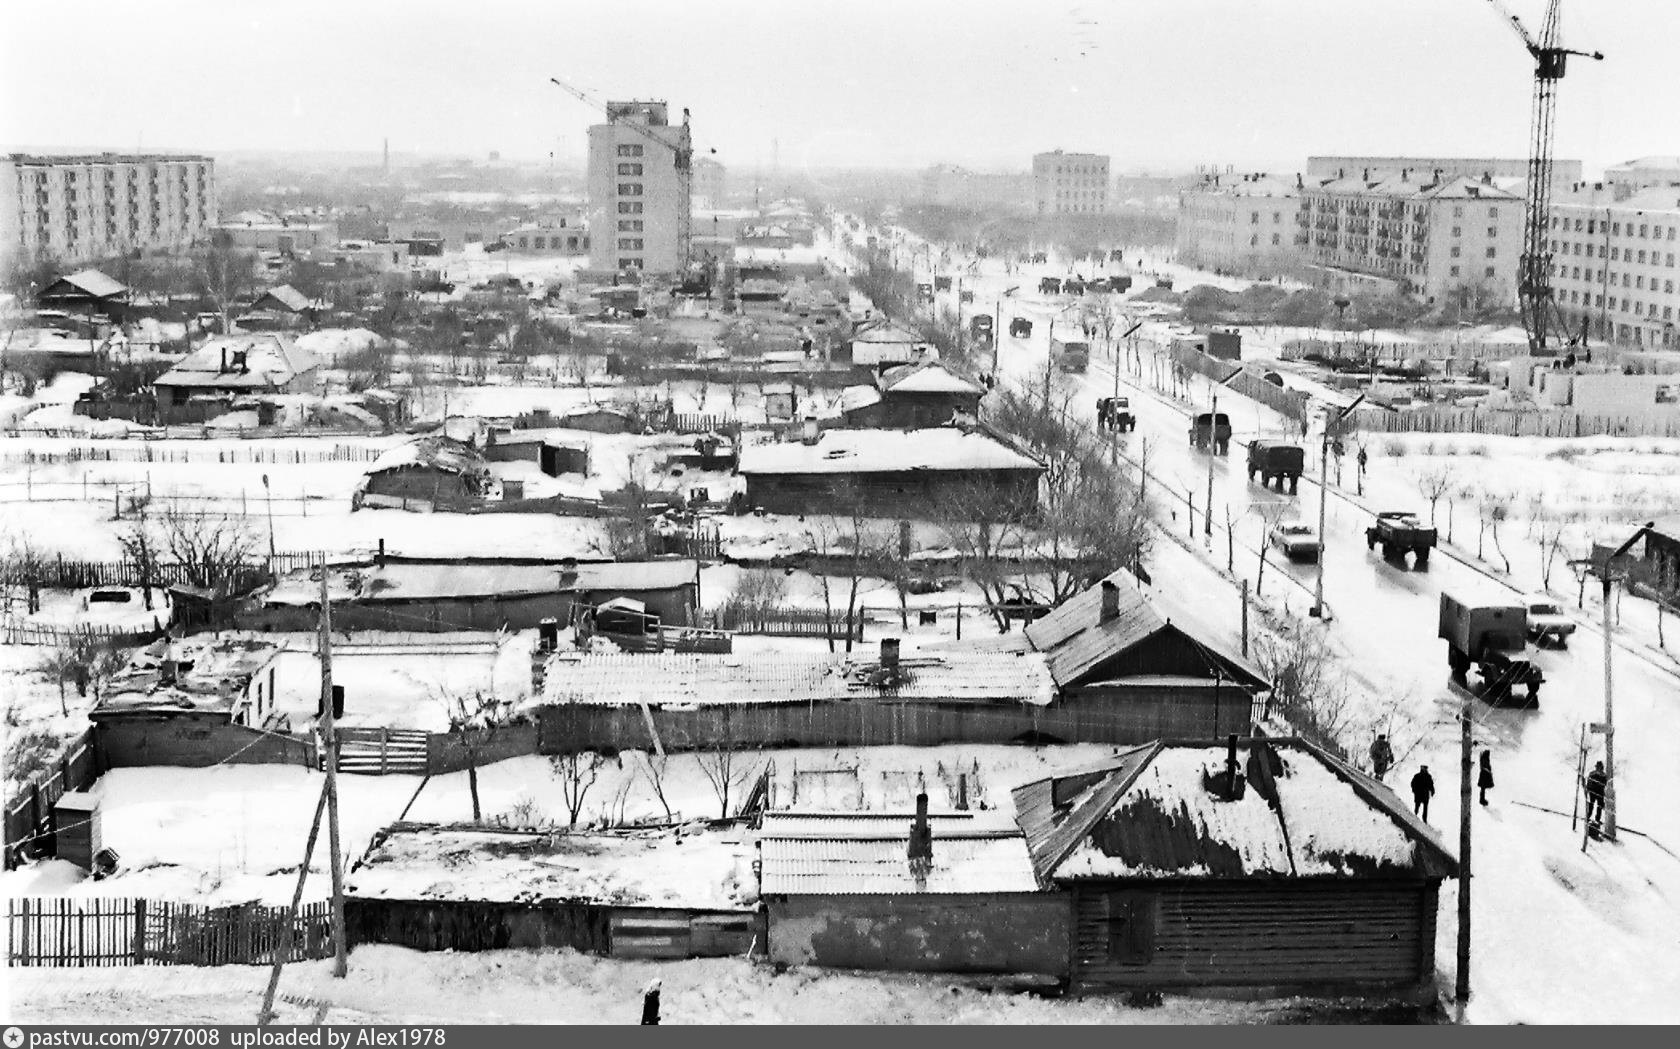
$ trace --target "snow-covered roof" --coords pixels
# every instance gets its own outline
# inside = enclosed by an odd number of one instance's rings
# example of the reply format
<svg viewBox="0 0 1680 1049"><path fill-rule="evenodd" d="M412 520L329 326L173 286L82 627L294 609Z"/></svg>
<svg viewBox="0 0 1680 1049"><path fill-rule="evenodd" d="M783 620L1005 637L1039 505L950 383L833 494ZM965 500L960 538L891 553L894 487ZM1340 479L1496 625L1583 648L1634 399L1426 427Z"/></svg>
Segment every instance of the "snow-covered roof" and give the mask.
<svg viewBox="0 0 1680 1049"><path fill-rule="evenodd" d="M893 322L878 318L864 324L854 332L852 338L852 342L899 344L921 344L927 341L917 333Z"/></svg>
<svg viewBox="0 0 1680 1049"><path fill-rule="evenodd" d="M1041 462L984 432L949 426L914 430L838 429L823 431L811 445L798 441L742 447L738 469L741 475L894 473L904 471L1043 470Z"/></svg>
<svg viewBox="0 0 1680 1049"><path fill-rule="evenodd" d="M1018 787L1014 797L1038 873L1047 880L1114 878L1442 877L1456 874L1456 861L1431 828L1414 816L1391 791L1307 742L1296 739L1250 739L1239 743L1238 762L1246 778L1246 791L1235 801L1210 788L1210 776L1224 774L1227 747L1194 743L1153 743L1123 754L1096 770L1081 770Z"/></svg>
<svg viewBox="0 0 1680 1049"><path fill-rule="evenodd" d="M41 298L51 298L63 293L56 287L61 284L65 284L77 291L94 298L106 298L121 295L128 291L126 286L98 270L89 268L58 278L41 293Z"/></svg>
<svg viewBox="0 0 1680 1049"><path fill-rule="evenodd" d="M735 909L750 903L741 894L751 888L739 845L730 835L690 828L594 833L553 833L400 823L386 829L347 879L346 894L361 899L515 902L558 900L629 906Z"/></svg>
<svg viewBox="0 0 1680 1049"><path fill-rule="evenodd" d="M879 659L862 654L767 652L746 654L560 654L550 661L546 676L546 701L599 705L647 705L659 706L799 703L872 698L913 701L1047 705L1053 699L1054 685L1043 658L1037 654L967 653L902 655L896 678L885 671Z"/></svg>
<svg viewBox="0 0 1680 1049"><path fill-rule="evenodd" d="M1039 887L1024 836L1016 829L998 831L965 829L963 819L929 817L932 834L932 865L919 876L908 860L909 832L915 816L900 814L847 834L821 831L814 833L791 828L767 816L760 835L761 891L766 894L846 894L875 895L923 893L945 894L1037 892Z"/></svg>
<svg viewBox="0 0 1680 1049"><path fill-rule="evenodd" d="M883 399L881 393L876 387L863 385L854 385L843 388L839 398L839 410L844 413L857 411L880 403Z"/></svg>
<svg viewBox="0 0 1680 1049"><path fill-rule="evenodd" d="M391 602L484 597L489 598L551 593L672 590L695 584L696 561L683 559L637 562L514 564L455 561L415 561L387 558L383 564L338 565L329 567L329 595L333 601ZM313 605L319 602L319 580L310 581L308 570L289 574L264 595L264 602L273 605Z"/></svg>
<svg viewBox="0 0 1680 1049"><path fill-rule="evenodd" d="M94 714L129 713L151 711L231 713L243 699L243 692L251 677L265 667L282 651L282 645L255 639L201 635L183 640L161 639L136 653L125 668L115 676L94 708ZM175 677L172 683L164 683L164 660L176 661Z"/></svg>
<svg viewBox="0 0 1680 1049"><path fill-rule="evenodd" d="M883 391L894 393L926 393L983 395L985 391L981 385L958 374L942 363L936 360L912 365L903 365L889 369L880 376L880 386Z"/></svg>
<svg viewBox="0 0 1680 1049"><path fill-rule="evenodd" d="M372 474L411 467L423 467L455 474L488 472L488 463L469 444L447 437L433 435L423 437L389 448L377 457L366 472Z"/></svg>
<svg viewBox="0 0 1680 1049"><path fill-rule="evenodd" d="M283 386L297 376L315 370L320 362L310 351L296 345L288 336L264 333L221 337L210 340L184 358L157 380L154 385L186 387L261 389ZM245 354L244 368L233 367L234 355L241 352Z"/></svg>
<svg viewBox="0 0 1680 1049"><path fill-rule="evenodd" d="M326 304L311 299L289 284L285 284L268 289L253 303L252 310L263 309L265 302L271 301L291 313L301 313L313 309L323 308Z"/></svg>

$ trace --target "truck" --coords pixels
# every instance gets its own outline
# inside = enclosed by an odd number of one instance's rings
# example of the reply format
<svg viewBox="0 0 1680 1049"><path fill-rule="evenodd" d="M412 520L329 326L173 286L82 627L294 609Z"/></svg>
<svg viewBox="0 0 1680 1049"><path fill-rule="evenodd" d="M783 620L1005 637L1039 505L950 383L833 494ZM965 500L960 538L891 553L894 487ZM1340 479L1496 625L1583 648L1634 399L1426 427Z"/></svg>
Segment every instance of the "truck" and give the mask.
<svg viewBox="0 0 1680 1049"><path fill-rule="evenodd" d="M1067 340L1053 336L1050 341L1050 358L1062 372L1086 373L1089 363L1090 350L1088 342L1081 340Z"/></svg>
<svg viewBox="0 0 1680 1049"><path fill-rule="evenodd" d="M936 291L949 291L952 287L952 277L948 275L939 275L934 277L934 286Z"/></svg>
<svg viewBox="0 0 1680 1049"><path fill-rule="evenodd" d="M1191 446L1199 450L1207 450L1211 447L1215 453L1222 456L1227 454L1232 432L1229 416L1224 413L1200 413L1194 417L1189 432L1189 441Z"/></svg>
<svg viewBox="0 0 1680 1049"><path fill-rule="evenodd" d="M977 314L970 320L970 336L974 339L989 344L993 336L993 318L987 314Z"/></svg>
<svg viewBox="0 0 1680 1049"><path fill-rule="evenodd" d="M1257 439L1249 444L1247 456L1247 468L1248 480L1252 483L1258 474L1263 487L1271 487L1274 480L1279 493L1283 492L1285 482L1288 482L1288 494L1297 495L1298 482L1305 465L1305 452L1300 446L1275 440Z"/></svg>
<svg viewBox="0 0 1680 1049"><path fill-rule="evenodd" d="M1136 419L1129 406L1129 397L1102 397L1097 400L1097 417L1099 429L1111 430L1119 432L1136 431Z"/></svg>
<svg viewBox="0 0 1680 1049"><path fill-rule="evenodd" d="M1499 597L1466 599L1443 591L1441 596L1438 637L1448 644L1448 662L1453 681L1468 689L1468 671L1473 664L1483 678L1482 696L1492 702L1505 702L1519 686L1526 691L1526 705L1537 705L1539 688L1544 679L1541 667L1526 658L1527 610L1523 603Z"/></svg>
<svg viewBox="0 0 1680 1049"><path fill-rule="evenodd" d="M1369 550L1381 546L1384 558L1402 564L1407 553L1413 554L1415 569L1422 570L1426 569L1430 552L1436 544L1437 532L1435 528L1423 525L1414 513L1407 511L1390 511L1377 514L1376 522L1365 530Z"/></svg>

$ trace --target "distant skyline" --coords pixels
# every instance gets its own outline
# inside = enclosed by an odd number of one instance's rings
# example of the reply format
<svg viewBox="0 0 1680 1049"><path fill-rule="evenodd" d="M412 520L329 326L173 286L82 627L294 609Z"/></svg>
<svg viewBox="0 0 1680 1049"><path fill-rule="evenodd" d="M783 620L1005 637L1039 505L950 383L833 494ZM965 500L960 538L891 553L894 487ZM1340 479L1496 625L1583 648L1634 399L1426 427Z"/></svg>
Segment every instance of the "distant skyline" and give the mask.
<svg viewBox="0 0 1680 1049"><path fill-rule="evenodd" d="M797 3L628 1L611 5L489 0L466 6L423 0L297 0L281 7L238 0L81 0L73 5L11 5L0 18L0 140L7 148L378 153L386 137L396 153L559 160L577 166L596 113L547 81L556 75L602 98L657 97L693 111L695 143L735 171L814 168L919 168L941 161L982 170L1026 170L1033 153L1057 148L1110 154L1114 171L1185 170L1204 163L1283 173L1301 170L1308 154L1527 155L1531 59L1487 0L965 0L801 0ZM1680 0L1573 0L1564 6L1565 44L1607 54L1604 63L1574 58L1560 92L1557 155L1583 160L1589 173L1640 155L1680 153L1680 79L1673 75L1672 43L1680 37ZM1505 0L1529 25L1537 25L1545 0Z"/></svg>

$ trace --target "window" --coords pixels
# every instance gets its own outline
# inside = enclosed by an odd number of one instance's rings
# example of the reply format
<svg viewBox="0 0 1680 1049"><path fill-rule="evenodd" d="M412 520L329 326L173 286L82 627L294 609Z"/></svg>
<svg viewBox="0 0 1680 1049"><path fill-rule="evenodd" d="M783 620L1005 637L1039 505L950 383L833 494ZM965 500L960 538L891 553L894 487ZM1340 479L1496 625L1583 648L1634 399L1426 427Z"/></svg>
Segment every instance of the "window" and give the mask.
<svg viewBox="0 0 1680 1049"><path fill-rule="evenodd" d="M1491 278L1495 277L1495 267L1487 267L1485 270L1485 275L1487 278Z"/></svg>
<svg viewBox="0 0 1680 1049"><path fill-rule="evenodd" d="M621 257L618 261L620 270L629 269L643 269L643 259L634 257Z"/></svg>
<svg viewBox="0 0 1680 1049"><path fill-rule="evenodd" d="M1152 960L1157 922L1157 903L1153 893L1129 891L1107 893L1105 897L1105 921L1107 936L1107 953L1109 960L1125 965L1146 965Z"/></svg>
<svg viewBox="0 0 1680 1049"><path fill-rule="evenodd" d="M1487 258L1496 258L1496 248L1491 246L1486 249L1485 254Z"/></svg>
<svg viewBox="0 0 1680 1049"><path fill-rule="evenodd" d="M617 208L619 214L641 214L643 211L643 202L619 202Z"/></svg>
<svg viewBox="0 0 1680 1049"><path fill-rule="evenodd" d="M1638 236L1642 239L1647 238L1648 224L1642 223L1639 226Z"/></svg>
<svg viewBox="0 0 1680 1049"><path fill-rule="evenodd" d="M621 176L641 176L643 173L643 165L639 163L619 163L617 166L617 174Z"/></svg>
<svg viewBox="0 0 1680 1049"><path fill-rule="evenodd" d="M623 232L642 232L644 228L644 222L641 220L631 220L619 219L617 225L618 231Z"/></svg>
<svg viewBox="0 0 1680 1049"><path fill-rule="evenodd" d="M1488 227L1487 234L1488 238L1497 238L1498 234L1498 230L1497 227Z"/></svg>
<svg viewBox="0 0 1680 1049"><path fill-rule="evenodd" d="M1497 219L1498 215L1498 211L1497 207L1490 207L1488 211L1488 217L1491 219Z"/></svg>
<svg viewBox="0 0 1680 1049"><path fill-rule="evenodd" d="M1646 263L1646 251L1642 249L1637 252L1637 257L1636 261L1641 264Z"/></svg>
<svg viewBox="0 0 1680 1049"><path fill-rule="evenodd" d="M1456 246L1451 247L1450 252L1451 257L1458 258L1461 254L1461 247L1454 245Z"/></svg>
<svg viewBox="0 0 1680 1049"><path fill-rule="evenodd" d="M619 144L616 149L617 155L621 157L640 157L644 155L644 147L639 144Z"/></svg>
<svg viewBox="0 0 1680 1049"><path fill-rule="evenodd" d="M546 246L546 238L541 236L533 238L533 247L538 250L543 250Z"/></svg>
<svg viewBox="0 0 1680 1049"><path fill-rule="evenodd" d="M1611 261L1620 261L1620 249L1612 247L1610 251L1610 257Z"/></svg>
<svg viewBox="0 0 1680 1049"><path fill-rule="evenodd" d="M1275 233L1271 235L1271 244L1278 247L1281 243L1281 235L1276 233Z"/></svg>
<svg viewBox="0 0 1680 1049"><path fill-rule="evenodd" d="M643 187L641 183L619 183L617 186L617 193L621 196L639 196L643 195Z"/></svg>
<svg viewBox="0 0 1680 1049"><path fill-rule="evenodd" d="M518 247L522 249L529 247L529 241L527 236L521 236L518 241Z"/></svg>
<svg viewBox="0 0 1680 1049"><path fill-rule="evenodd" d="M619 250L631 250L638 251L643 249L643 240L640 238L619 238L617 242L617 246Z"/></svg>
<svg viewBox="0 0 1680 1049"><path fill-rule="evenodd" d="M1462 206L1454 206L1453 211L1453 217L1458 218L1464 216L1464 210Z"/></svg>
<svg viewBox="0 0 1680 1049"><path fill-rule="evenodd" d="M1460 275L1460 267L1456 265L1450 266L1450 276L1457 277Z"/></svg>
<svg viewBox="0 0 1680 1049"><path fill-rule="evenodd" d="M1461 227L1453 226L1450 234L1454 237L1458 237L1462 235L1462 231Z"/></svg>

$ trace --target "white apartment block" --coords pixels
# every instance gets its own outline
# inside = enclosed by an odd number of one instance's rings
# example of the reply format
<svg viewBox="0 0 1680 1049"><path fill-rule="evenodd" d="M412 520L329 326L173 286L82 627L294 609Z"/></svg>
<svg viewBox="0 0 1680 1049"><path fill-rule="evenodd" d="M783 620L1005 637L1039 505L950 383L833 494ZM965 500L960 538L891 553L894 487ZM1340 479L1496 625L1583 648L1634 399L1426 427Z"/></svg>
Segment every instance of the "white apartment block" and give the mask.
<svg viewBox="0 0 1680 1049"><path fill-rule="evenodd" d="M678 166L690 162L691 142L688 124L670 126L665 101L607 102L608 123L590 126L587 181L589 203L590 269L600 271L640 270L655 273L673 273L685 268L690 246L692 177Z"/></svg>
<svg viewBox="0 0 1680 1049"><path fill-rule="evenodd" d="M1680 185L1680 155L1650 156L1636 159L1606 169L1604 182L1637 188Z"/></svg>
<svg viewBox="0 0 1680 1049"><path fill-rule="evenodd" d="M1274 276L1285 272L1300 260L1299 243L1302 236L1298 221L1301 192L1296 180L1253 175L1209 175L1200 185L1180 191L1176 243L1177 259L1184 264L1243 275Z"/></svg>
<svg viewBox="0 0 1680 1049"><path fill-rule="evenodd" d="M9 266L40 259L68 266L138 249L181 249L205 239L218 218L213 158L193 155L130 155L104 153L95 155L44 155L10 154L0 158L0 265Z"/></svg>
<svg viewBox="0 0 1680 1049"><path fill-rule="evenodd" d="M1110 190L1110 157L1102 155L1055 151L1033 156L1033 190L1035 212L1041 215L1098 214L1108 211Z"/></svg>
<svg viewBox="0 0 1680 1049"><path fill-rule="evenodd" d="M1480 180L1487 176L1496 179L1527 179L1529 161L1525 158L1485 158L1412 156L1348 156L1314 156L1308 158L1307 178L1320 180L1358 178L1368 181L1382 181L1405 174L1413 181L1421 182L1458 177ZM1560 159L1553 162L1553 186L1579 182L1582 177L1582 161Z"/></svg>
<svg viewBox="0 0 1680 1049"><path fill-rule="evenodd" d="M1489 182L1462 177L1434 181L1395 177L1381 182L1353 178L1305 183L1300 214L1304 259L1321 284L1340 290L1394 290L1430 301L1449 295L1474 295L1484 302L1516 302L1516 279L1523 238L1524 198Z"/></svg>
<svg viewBox="0 0 1680 1049"><path fill-rule="evenodd" d="M1680 348L1680 291L1680 273L1676 260L1680 250L1680 185L1645 188L1599 183L1581 186L1553 199L1549 217L1553 297L1575 331L1584 320L1589 334L1622 344L1652 348Z"/></svg>

